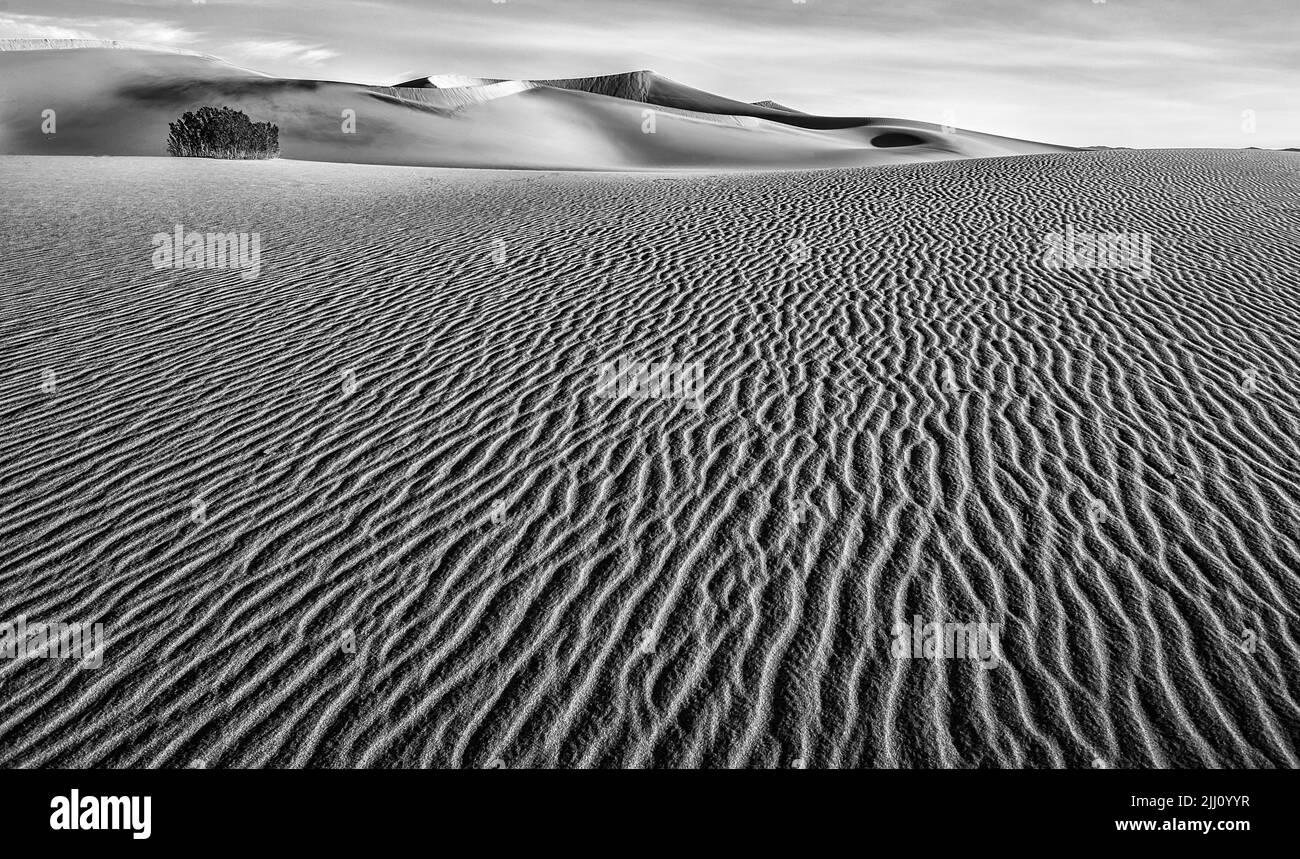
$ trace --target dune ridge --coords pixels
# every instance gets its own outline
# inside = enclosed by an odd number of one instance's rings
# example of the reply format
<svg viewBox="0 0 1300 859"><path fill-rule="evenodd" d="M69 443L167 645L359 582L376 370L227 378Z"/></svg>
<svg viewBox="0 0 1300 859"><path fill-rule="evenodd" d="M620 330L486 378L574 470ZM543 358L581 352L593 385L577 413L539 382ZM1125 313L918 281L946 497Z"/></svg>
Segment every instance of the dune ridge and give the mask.
<svg viewBox="0 0 1300 859"><path fill-rule="evenodd" d="M215 59L205 54L178 48L162 48L128 41L91 39L52 38L27 38L4 37L0 39L0 51L70 50L91 48L159 52L183 55L205 57Z"/></svg>

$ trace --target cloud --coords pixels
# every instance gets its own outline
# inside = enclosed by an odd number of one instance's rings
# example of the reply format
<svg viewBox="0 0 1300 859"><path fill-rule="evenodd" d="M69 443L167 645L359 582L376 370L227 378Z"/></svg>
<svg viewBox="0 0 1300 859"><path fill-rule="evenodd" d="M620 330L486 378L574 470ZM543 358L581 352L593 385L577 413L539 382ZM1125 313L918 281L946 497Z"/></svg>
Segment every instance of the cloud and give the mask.
<svg viewBox="0 0 1300 859"><path fill-rule="evenodd" d="M312 66L318 65L323 61L339 55L338 52L316 45L290 40L246 40L230 44L226 48L227 53L241 59L270 61Z"/></svg>
<svg viewBox="0 0 1300 859"><path fill-rule="evenodd" d="M0 38L41 39L93 39L102 38L79 27L69 27L61 20L41 16L9 14L0 16Z"/></svg>
<svg viewBox="0 0 1300 859"><path fill-rule="evenodd" d="M65 18L17 13L0 15L0 37L58 39L115 40L162 47L178 47L193 44L199 37L195 32L166 21L111 17L91 17Z"/></svg>
<svg viewBox="0 0 1300 859"><path fill-rule="evenodd" d="M199 38L193 31L164 22L140 21L117 19L120 23L113 24L118 28L126 31L125 40L158 45L186 45L194 43Z"/></svg>

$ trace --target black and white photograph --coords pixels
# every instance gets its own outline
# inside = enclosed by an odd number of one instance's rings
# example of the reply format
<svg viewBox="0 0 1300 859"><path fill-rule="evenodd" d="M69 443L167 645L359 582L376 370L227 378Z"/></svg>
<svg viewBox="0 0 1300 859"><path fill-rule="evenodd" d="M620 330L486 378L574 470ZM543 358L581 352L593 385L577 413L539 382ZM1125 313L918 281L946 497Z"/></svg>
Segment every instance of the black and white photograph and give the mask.
<svg viewBox="0 0 1300 859"><path fill-rule="evenodd" d="M33 799L23 824L55 843L201 843L164 804L186 790L281 792L284 777L309 790L526 790L546 795L560 784L477 770L676 770L654 790L712 792L695 770L779 770L764 790L799 794L836 769L835 791L933 792L932 822L945 820L948 796L999 783L1032 797L1068 784L1088 797L1073 824L1119 843L1241 847L1281 792L1246 779L1300 767L1300 8L1275 0L1 0L0 34L0 784ZM593 776L585 790L636 790L638 776Z"/></svg>

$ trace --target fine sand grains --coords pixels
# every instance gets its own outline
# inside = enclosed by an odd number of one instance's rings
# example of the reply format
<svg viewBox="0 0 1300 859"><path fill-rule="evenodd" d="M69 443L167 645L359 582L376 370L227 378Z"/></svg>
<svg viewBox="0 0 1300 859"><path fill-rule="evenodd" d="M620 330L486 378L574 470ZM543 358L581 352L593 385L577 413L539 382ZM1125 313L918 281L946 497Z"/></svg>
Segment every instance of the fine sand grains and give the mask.
<svg viewBox="0 0 1300 859"><path fill-rule="evenodd" d="M1297 766L1300 681L1300 468L1300 162L1294 154L1223 151L1106 151L824 172L716 175L551 174L125 158L2 158L3 268L0 283L0 622L103 622L107 644L100 669L56 659L0 659L0 763L10 766L493 766L1032 767ZM261 271L153 269L151 238L179 225L196 232L259 233ZM1149 235L1150 273L1045 266L1044 243L1065 232ZM603 363L702 365L699 399L597 396ZM900 657L898 624L998 624L998 659Z"/></svg>

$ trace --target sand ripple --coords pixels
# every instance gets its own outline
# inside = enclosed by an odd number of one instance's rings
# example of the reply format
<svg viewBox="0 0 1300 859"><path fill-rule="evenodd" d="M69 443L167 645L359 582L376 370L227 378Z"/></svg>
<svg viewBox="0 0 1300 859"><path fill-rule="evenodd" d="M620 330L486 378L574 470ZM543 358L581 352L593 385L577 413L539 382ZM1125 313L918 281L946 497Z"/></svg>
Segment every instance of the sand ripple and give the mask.
<svg viewBox="0 0 1300 859"><path fill-rule="evenodd" d="M0 389L0 618L103 621L110 643L98 671L52 660L0 661L0 763L11 766L949 766L1297 766L1300 569L1300 260L1297 156L1271 153L1109 151L814 173L717 176L548 175L293 163L223 164L144 159L0 158L5 226ZM179 222L192 229L261 232L262 276L249 283L228 271L153 271L148 237ZM890 628L911 617L1003 623L1004 665L985 672L969 661L892 658ZM1041 239L1068 224L1097 231L1145 231L1155 238L1152 276L1043 268ZM598 366L619 357L704 363L703 404L593 397Z"/></svg>

